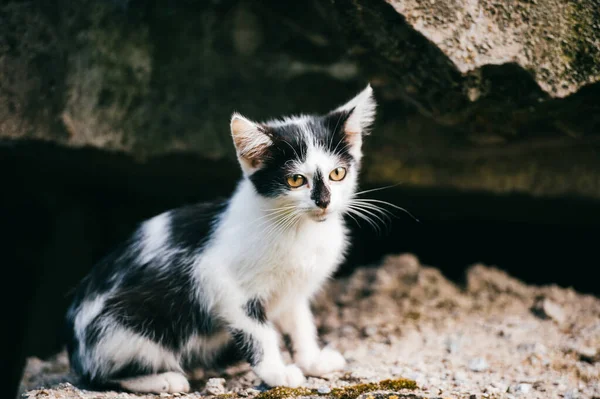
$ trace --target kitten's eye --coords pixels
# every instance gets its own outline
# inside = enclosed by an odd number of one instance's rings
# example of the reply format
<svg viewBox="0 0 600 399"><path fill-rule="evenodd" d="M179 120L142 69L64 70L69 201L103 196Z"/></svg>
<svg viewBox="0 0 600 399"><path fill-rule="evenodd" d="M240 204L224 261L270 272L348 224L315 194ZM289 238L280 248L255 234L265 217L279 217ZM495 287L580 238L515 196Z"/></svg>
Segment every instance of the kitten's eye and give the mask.
<svg viewBox="0 0 600 399"><path fill-rule="evenodd" d="M306 183L306 181L305 177L299 174L293 174L295 175L288 176L287 179L287 183L290 187L295 188L296 188L300 187Z"/></svg>
<svg viewBox="0 0 600 399"><path fill-rule="evenodd" d="M332 170L329 176L332 181L339 181L343 180L346 175L346 168L342 167L335 168L337 169Z"/></svg>

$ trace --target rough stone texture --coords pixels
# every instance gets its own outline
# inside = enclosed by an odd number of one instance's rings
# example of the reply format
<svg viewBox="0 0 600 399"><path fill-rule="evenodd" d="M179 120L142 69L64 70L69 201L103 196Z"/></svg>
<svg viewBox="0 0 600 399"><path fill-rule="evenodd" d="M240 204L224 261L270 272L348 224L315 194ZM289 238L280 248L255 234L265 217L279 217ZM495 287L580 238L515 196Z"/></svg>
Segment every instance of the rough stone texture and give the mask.
<svg viewBox="0 0 600 399"><path fill-rule="evenodd" d="M355 396L336 396L336 389L393 378L403 377L416 381L419 388L413 392L401 391L396 397L425 398L513 398L523 396L529 398L591 398L600 396L600 299L554 286L539 287L529 286L499 270L481 265L470 267L464 287L449 282L437 269L421 265L413 255L389 256L379 268L359 268L350 277L334 281L316 302L314 307L321 337L326 344L341 350L348 361L347 370L330 374L324 378L309 378L305 388L313 389L261 396L257 399L282 399L287 397L308 396L335 399L355 399ZM76 387L76 379L67 373L68 364L64 352L46 362L30 358L21 387L30 398L115 398L132 399L141 396L125 393L87 391ZM144 395L148 398L171 397L212 397L206 385L212 386L218 376L226 379L223 390L227 396L216 396L217 399L249 397L254 398L260 393L259 381L246 364L221 371L207 371L192 385L193 393L182 395ZM531 306L542 296L564 309L565 318L561 324L532 311ZM378 398L392 397L388 394L372 394Z"/></svg>
<svg viewBox="0 0 600 399"><path fill-rule="evenodd" d="M354 1L340 0L296 2L224 0L220 1L60 0L52 4L9 0L0 5L0 139L5 143L27 140L45 140L72 147L90 146L129 154L137 159L184 152L206 159L226 159L235 167L227 120L234 109L258 120L287 113L328 111L372 81L381 108L375 133L368 143L364 182L376 184L401 182L418 186L490 191L500 193L517 191L542 196L573 195L600 199L600 83L600 7L597 0L570 2L551 0Z"/></svg>
<svg viewBox="0 0 600 399"><path fill-rule="evenodd" d="M564 97L575 92L585 84L594 83L600 79L600 38L597 31L600 27L600 10L597 2L565 2L553 0L513 1L485 0L457 0L445 1L387 0L397 11L404 16L409 24L437 46L452 62L463 75L487 65L515 63L530 73L532 77L542 90L553 97ZM467 93L470 100L476 100L481 94L481 88L476 80Z"/></svg>

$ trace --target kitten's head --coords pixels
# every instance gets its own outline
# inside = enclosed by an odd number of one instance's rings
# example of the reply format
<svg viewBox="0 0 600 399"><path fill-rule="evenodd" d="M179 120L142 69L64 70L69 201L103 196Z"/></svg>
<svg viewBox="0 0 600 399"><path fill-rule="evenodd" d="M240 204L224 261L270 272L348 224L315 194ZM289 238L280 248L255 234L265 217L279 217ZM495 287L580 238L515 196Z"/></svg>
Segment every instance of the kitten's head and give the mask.
<svg viewBox="0 0 600 399"><path fill-rule="evenodd" d="M363 135L367 134L375 115L375 101L369 84L365 89L350 101L325 115L305 115L261 123L253 122L236 113L232 117L231 130L239 161L246 178L250 180L258 194L273 203L272 209L286 209L319 221L325 220L330 214L345 212L355 191L362 154L361 148Z"/></svg>

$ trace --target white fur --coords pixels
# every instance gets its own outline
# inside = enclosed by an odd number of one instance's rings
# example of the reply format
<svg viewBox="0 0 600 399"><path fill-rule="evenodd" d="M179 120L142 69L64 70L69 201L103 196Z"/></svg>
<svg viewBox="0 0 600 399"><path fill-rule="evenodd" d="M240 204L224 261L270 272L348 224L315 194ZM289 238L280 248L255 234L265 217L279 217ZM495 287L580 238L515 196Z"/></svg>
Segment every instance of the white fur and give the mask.
<svg viewBox="0 0 600 399"><path fill-rule="evenodd" d="M182 372L178 356L160 345L115 323L105 322L104 326L107 330L95 347L93 351L93 358L92 367L90 368L92 376L104 376L128 363L130 359L136 358L141 360L145 364L156 370L165 369L176 370ZM111 367L105 367L109 363Z"/></svg>
<svg viewBox="0 0 600 399"><path fill-rule="evenodd" d="M301 383L301 375L295 367L286 367L283 363L275 330L270 325L262 325L244 315L243 306L250 298L259 297L264 301L269 319L280 320L280 329L289 329L296 348L295 356L301 369L312 375L319 375L344 367L344 361L339 353L329 350L324 352L319 349L314 325L308 304L310 299L342 261L348 244L347 233L342 216L344 204L353 192L357 179L350 169L349 174L342 182L328 182L332 200L327 220L320 222L315 220L310 213L318 209L310 197L310 185L291 191L289 195L275 200L260 197L249 180L243 180L232 198L228 209L219 222L213 238L198 260L195 276L203 290L202 295L214 299L213 305L229 324L248 333L261 343L263 350L263 360L254 370L267 384L295 386ZM338 165L336 159L313 145L308 150L306 162L298 166L298 172L304 174L310 182L317 168L325 171L326 175ZM278 227L281 217L271 216L272 209L293 205L304 212L297 221L286 228ZM298 303L304 304L305 308L296 308Z"/></svg>
<svg viewBox="0 0 600 399"><path fill-rule="evenodd" d="M93 366L92 362L94 359L84 355L86 351L85 342L85 329L102 310L105 302L105 296L98 296L92 299L84 301L81 305L79 309L77 309L77 313L74 320L74 332L80 341L79 348L80 356L86 364L86 368L91 369Z"/></svg>
<svg viewBox="0 0 600 399"><path fill-rule="evenodd" d="M123 379L118 382L123 388L133 392L152 393L170 393L189 392L190 386L186 377L180 373L176 372L166 372L159 374L154 374L131 378L127 379Z"/></svg>
<svg viewBox="0 0 600 399"><path fill-rule="evenodd" d="M167 244L169 242L170 230L170 219L168 213L166 212L150 219L143 223L141 230L142 235L139 261L141 264L145 264L157 257L161 257L167 255L168 251Z"/></svg>

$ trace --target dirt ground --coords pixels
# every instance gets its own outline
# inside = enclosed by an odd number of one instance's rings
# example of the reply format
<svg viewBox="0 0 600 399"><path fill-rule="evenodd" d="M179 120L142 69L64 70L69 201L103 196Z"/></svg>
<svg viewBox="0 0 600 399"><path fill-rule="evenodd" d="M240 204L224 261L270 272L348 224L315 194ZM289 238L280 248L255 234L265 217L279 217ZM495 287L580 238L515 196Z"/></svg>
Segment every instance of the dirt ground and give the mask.
<svg viewBox="0 0 600 399"><path fill-rule="evenodd" d="M539 287L528 286L497 269L477 264L468 270L465 287L460 287L446 279L437 269L421 265L412 255L388 256L381 267L358 269L348 278L333 281L314 304L323 343L341 350L348 361L347 369L322 378L309 378L305 389L265 391L247 365L197 375L191 394L139 395L120 392L94 392L77 388L77 380L68 373L68 363L64 352L46 361L35 358L29 359L21 389L25 398L149 398L218 396L222 399L240 397L263 399L279 399L295 396L317 396L340 399L371 398L561 398L600 398L600 302L598 298L555 286ZM375 384L382 380L400 378L415 380L418 389L393 389L389 383Z"/></svg>

